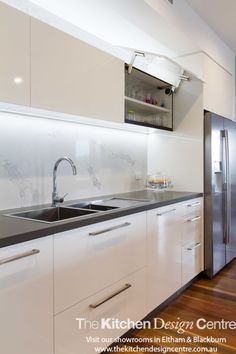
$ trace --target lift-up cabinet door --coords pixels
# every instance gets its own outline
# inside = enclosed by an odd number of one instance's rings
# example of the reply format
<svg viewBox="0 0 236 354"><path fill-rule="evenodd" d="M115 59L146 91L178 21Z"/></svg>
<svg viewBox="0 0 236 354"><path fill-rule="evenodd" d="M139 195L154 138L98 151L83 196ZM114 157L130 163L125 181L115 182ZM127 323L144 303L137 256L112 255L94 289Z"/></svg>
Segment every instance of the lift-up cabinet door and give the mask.
<svg viewBox="0 0 236 354"><path fill-rule="evenodd" d="M116 58L76 38L37 20L32 18L31 21L31 105L34 107L65 113L74 114L87 117L118 122L124 122L124 81L123 62Z"/></svg>

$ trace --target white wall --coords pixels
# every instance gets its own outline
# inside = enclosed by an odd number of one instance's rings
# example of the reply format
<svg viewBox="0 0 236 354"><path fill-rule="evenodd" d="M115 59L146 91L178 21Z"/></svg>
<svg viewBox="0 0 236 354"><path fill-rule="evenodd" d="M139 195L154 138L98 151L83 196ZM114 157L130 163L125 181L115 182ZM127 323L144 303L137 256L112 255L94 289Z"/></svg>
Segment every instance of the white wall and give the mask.
<svg viewBox="0 0 236 354"><path fill-rule="evenodd" d="M89 126L73 123L46 119L26 117L7 113L0 113L0 129L1 133L0 146L0 189L1 193L0 204L0 209L35 205L46 203L50 203L52 190L52 177L53 165L58 158L65 155L71 157L77 166L78 172L77 176L72 175L71 167L66 162L62 162L58 169L58 188L60 196L69 193L66 199L71 200L108 194L125 192L134 190L143 189L146 181L146 159L147 155L146 146L147 135L143 134L123 131L100 127ZM136 172L141 173L142 180L136 180L135 176Z"/></svg>
<svg viewBox="0 0 236 354"><path fill-rule="evenodd" d="M148 174L153 174L160 172L165 175L171 176L173 181L174 189L180 191L192 191L203 192L203 86L202 82L192 77L190 81L182 83L176 94L174 94L174 132L172 133L158 131L148 136Z"/></svg>

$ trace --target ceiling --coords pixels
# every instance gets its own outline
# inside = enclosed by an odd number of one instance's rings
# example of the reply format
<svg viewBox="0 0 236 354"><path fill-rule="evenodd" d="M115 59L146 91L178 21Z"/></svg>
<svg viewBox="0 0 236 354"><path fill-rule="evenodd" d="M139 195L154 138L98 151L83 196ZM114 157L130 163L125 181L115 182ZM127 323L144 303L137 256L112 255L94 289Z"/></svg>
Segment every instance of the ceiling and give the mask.
<svg viewBox="0 0 236 354"><path fill-rule="evenodd" d="M236 0L186 0L190 5L212 28L236 54L236 22L235 18L236 12Z"/></svg>

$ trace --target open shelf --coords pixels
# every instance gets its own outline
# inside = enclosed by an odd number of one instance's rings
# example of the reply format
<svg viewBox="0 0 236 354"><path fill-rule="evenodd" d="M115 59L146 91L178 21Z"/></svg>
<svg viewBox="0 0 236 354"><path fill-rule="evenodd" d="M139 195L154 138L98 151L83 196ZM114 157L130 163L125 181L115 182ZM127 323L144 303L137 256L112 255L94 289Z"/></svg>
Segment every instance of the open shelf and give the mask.
<svg viewBox="0 0 236 354"><path fill-rule="evenodd" d="M125 122L131 124L140 126L144 126L150 128L159 129L169 131L173 131L173 128L162 126L146 122L135 121L133 120L125 119Z"/></svg>
<svg viewBox="0 0 236 354"><path fill-rule="evenodd" d="M141 113L150 113L150 111L155 112L170 113L170 110L166 108L158 106L144 102L141 101L127 96L125 96L125 101L127 102L128 108L133 110L137 110Z"/></svg>
<svg viewBox="0 0 236 354"><path fill-rule="evenodd" d="M126 64L125 66L125 91L124 95L125 121L126 123L171 131L173 131L173 94L171 85L138 69L133 67L131 72L128 73ZM146 103L149 101L157 104Z"/></svg>

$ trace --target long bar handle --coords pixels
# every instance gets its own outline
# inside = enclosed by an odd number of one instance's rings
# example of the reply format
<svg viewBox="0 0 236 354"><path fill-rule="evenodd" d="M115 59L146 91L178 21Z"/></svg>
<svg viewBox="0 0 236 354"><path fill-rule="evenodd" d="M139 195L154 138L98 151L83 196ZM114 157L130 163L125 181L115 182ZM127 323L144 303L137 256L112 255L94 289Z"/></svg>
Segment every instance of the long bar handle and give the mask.
<svg viewBox="0 0 236 354"><path fill-rule="evenodd" d="M200 202L193 202L195 203L187 204L187 206L188 208L195 207L201 204Z"/></svg>
<svg viewBox="0 0 236 354"><path fill-rule="evenodd" d="M130 288L133 285L129 284L125 284L124 287L123 287L119 290L111 294L111 295L104 299L94 304L90 304L88 308L95 309L111 299L123 292Z"/></svg>
<svg viewBox="0 0 236 354"><path fill-rule="evenodd" d="M201 216L197 216L189 219L187 219L187 222L193 222L198 220L201 219Z"/></svg>
<svg viewBox="0 0 236 354"><path fill-rule="evenodd" d="M14 256L1 259L0 260L0 265L2 265L8 263L24 258L40 253L40 250L36 249L31 249L33 250L23 253L19 254Z"/></svg>
<svg viewBox="0 0 236 354"><path fill-rule="evenodd" d="M131 223L127 222L125 222L125 223L111 227L101 230L95 232L91 232L90 231L89 236L94 236L102 234L108 232L121 228L126 227L131 225Z"/></svg>
<svg viewBox="0 0 236 354"><path fill-rule="evenodd" d="M176 211L175 207L174 209L171 209L166 211L162 213L157 213L156 216L161 216L172 212Z"/></svg>
<svg viewBox="0 0 236 354"><path fill-rule="evenodd" d="M231 192L230 179L229 160L229 143L228 130L225 130L225 142L226 160L226 189L227 187L226 194L226 212L227 226L226 231L227 229L226 236L226 243L229 243L230 241L230 225L231 201Z"/></svg>
<svg viewBox="0 0 236 354"><path fill-rule="evenodd" d="M202 244L198 242L199 243L196 243L193 247L189 247L188 246L187 251L191 251L197 248Z"/></svg>

